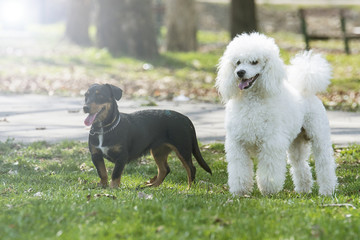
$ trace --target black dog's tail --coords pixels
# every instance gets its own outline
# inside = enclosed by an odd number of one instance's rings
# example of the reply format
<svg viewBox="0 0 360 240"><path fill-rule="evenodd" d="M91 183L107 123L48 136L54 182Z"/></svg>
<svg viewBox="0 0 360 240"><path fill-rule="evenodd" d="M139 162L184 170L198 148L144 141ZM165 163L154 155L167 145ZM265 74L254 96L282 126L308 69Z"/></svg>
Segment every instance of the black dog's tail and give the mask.
<svg viewBox="0 0 360 240"><path fill-rule="evenodd" d="M197 140L196 133L195 129L191 121L189 120L193 131L192 138L193 136L192 147L192 152L195 158L201 167L206 171L212 175L212 172L210 168L203 158L200 151Z"/></svg>

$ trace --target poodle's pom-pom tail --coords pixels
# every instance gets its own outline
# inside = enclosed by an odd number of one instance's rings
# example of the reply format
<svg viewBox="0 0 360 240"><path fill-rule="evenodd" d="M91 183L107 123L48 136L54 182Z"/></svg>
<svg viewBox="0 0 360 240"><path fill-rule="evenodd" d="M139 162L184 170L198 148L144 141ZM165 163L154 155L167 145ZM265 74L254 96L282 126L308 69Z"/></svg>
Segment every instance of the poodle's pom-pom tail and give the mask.
<svg viewBox="0 0 360 240"><path fill-rule="evenodd" d="M308 96L315 95L316 93L325 91L330 82L331 77L332 73L331 67L327 60L323 58L321 54L313 54L312 51L306 51L303 53L298 54L291 60L291 64L288 68L288 79L291 85L295 87L303 96Z"/></svg>

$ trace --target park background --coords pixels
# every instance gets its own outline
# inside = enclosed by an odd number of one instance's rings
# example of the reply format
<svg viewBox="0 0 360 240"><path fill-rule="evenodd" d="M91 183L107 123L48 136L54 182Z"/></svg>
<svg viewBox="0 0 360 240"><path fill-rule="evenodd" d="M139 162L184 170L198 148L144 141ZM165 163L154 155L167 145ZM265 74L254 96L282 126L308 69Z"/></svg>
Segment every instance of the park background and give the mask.
<svg viewBox="0 0 360 240"><path fill-rule="evenodd" d="M164 239L342 239L355 239L360 235L359 165L360 145L334 146L339 184L337 193L330 197L318 196L316 184L311 194L296 194L289 173L282 193L263 197L255 185L253 195L240 198L229 194L223 144L219 142L201 144L201 151L215 173L211 177L198 167L197 184L190 190L186 189L186 173L174 154L169 161L172 171L159 188L141 189L142 183L157 172L154 162L148 155L127 166L119 190L96 188L98 178L91 161L85 141L63 141L52 143L41 141L23 143L10 138L0 142L0 225L1 239ZM346 7L349 11L349 31L357 31L360 24L360 1L285 1L277 0L252 1L130 0L75 1L57 0L1 0L0 61L0 97L16 96L20 101L30 94L45 96L81 99L87 88L93 83L111 83L124 89L124 100L140 101L143 107L155 107L165 101L193 104L220 104L220 99L214 87L218 60L234 33L231 26L233 14L249 15L240 25L247 31L257 30L274 38L281 50L281 56L286 63L298 52L305 48L298 15L298 8L321 7ZM360 108L360 70L359 41L351 41L351 55L345 54L342 40L311 42L312 49L323 54L333 66L333 79L328 91L319 95L328 110L336 110L358 112ZM321 30L335 19L313 20L312 25ZM0 106L0 125L11 124L12 116L2 111ZM231 3L248 3L253 7L232 8ZM180 32L171 32L179 24ZM46 131L41 126L37 131ZM108 164L110 174L112 165Z"/></svg>

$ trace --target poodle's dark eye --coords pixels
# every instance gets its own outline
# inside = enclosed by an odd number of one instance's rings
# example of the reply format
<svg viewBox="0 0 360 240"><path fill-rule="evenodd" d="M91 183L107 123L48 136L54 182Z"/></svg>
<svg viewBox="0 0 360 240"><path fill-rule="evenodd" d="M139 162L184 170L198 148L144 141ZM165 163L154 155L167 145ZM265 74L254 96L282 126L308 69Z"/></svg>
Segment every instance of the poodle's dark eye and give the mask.
<svg viewBox="0 0 360 240"><path fill-rule="evenodd" d="M236 63L236 65L240 65L241 63L241 61L239 59Z"/></svg>
<svg viewBox="0 0 360 240"><path fill-rule="evenodd" d="M250 61L251 65L257 65L258 63L257 59L256 61L251 61L251 63Z"/></svg>

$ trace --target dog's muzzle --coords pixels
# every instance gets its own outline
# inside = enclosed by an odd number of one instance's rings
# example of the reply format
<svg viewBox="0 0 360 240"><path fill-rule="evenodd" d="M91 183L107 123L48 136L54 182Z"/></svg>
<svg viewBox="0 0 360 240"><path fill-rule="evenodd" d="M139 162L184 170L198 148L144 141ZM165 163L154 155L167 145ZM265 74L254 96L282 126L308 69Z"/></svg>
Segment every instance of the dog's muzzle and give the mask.
<svg viewBox="0 0 360 240"><path fill-rule="evenodd" d="M91 126L95 120L98 114L102 112L105 108L104 107L102 108L97 112L93 114L90 113L90 107L86 105L83 108L83 109L85 113L89 113L89 114L85 120L84 119L84 124L87 126Z"/></svg>
<svg viewBox="0 0 360 240"><path fill-rule="evenodd" d="M259 76L261 74L256 74L254 77L246 79L245 78L241 78L240 81L239 85L238 88L239 86L240 90L242 90L250 88ZM236 74L240 77L239 70L239 72Z"/></svg>

